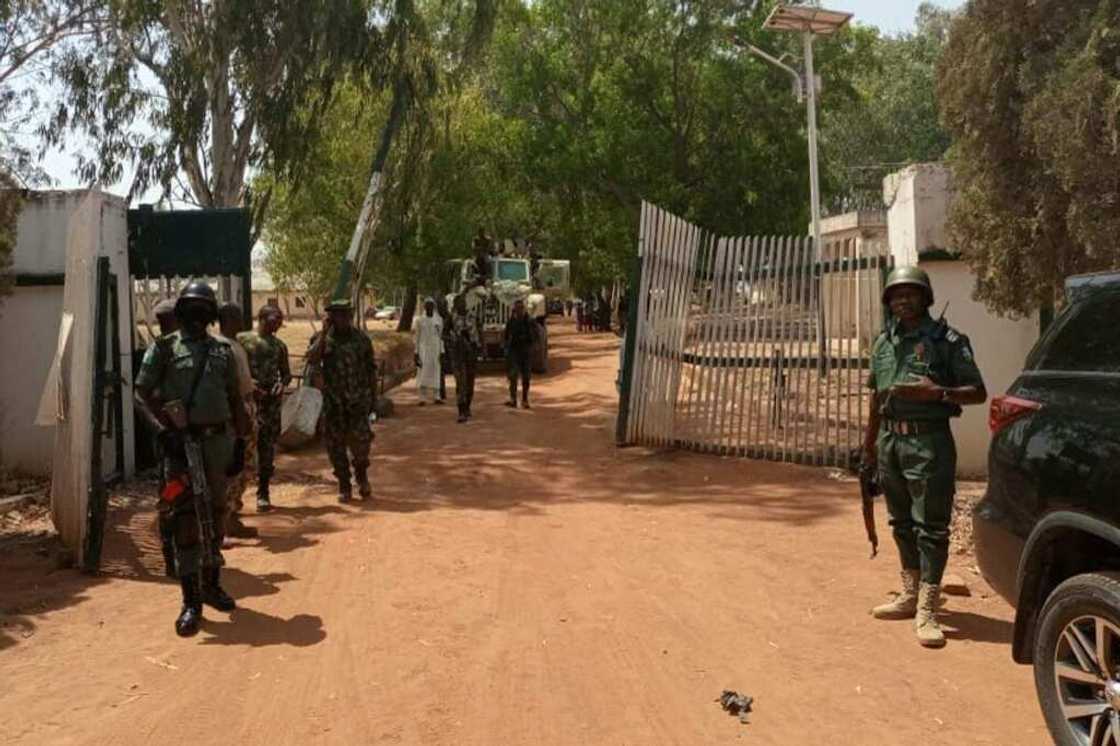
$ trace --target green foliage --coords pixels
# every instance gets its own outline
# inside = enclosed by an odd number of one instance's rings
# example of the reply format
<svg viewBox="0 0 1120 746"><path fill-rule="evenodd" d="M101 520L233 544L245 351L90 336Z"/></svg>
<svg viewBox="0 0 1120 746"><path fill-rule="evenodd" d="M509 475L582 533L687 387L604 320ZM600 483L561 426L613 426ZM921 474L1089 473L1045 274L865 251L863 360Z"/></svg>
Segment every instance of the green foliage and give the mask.
<svg viewBox="0 0 1120 746"><path fill-rule="evenodd" d="M759 30L772 3L748 4L716 0L683 4L666 0L622 0L610 3L588 3L581 0L543 0L518 7L498 34L494 93L502 110L524 122L525 135L520 156L533 189L554 206L544 248L552 255L572 258L576 282L584 289L625 274L634 247L640 201L651 200L697 223L726 234L803 232L808 221L808 187L804 108L797 105L785 74L732 45L732 34L778 53L799 50L799 40ZM856 47L849 32L819 43L818 50L826 81L827 103L852 95L843 80Z"/></svg>
<svg viewBox="0 0 1120 746"><path fill-rule="evenodd" d="M1110 0L1076 3L1046 0L1026 4L1009 0L973 0L954 23L939 71L938 92L945 125L955 138L950 154L956 190L950 217L951 238L977 273L977 297L999 312L1025 315L1061 297L1063 279L1070 274L1113 268L1120 264L1120 247L1115 240L1120 230L1120 42L1120 1Z"/></svg>
<svg viewBox="0 0 1120 746"><path fill-rule="evenodd" d="M31 184L47 181L46 175L38 165L27 134L34 128L33 122L41 104L42 92L49 87L51 67L70 50L75 41L90 33L102 19L98 0L0 0L0 168L18 183Z"/></svg>
<svg viewBox="0 0 1120 746"><path fill-rule="evenodd" d="M316 277L327 275L343 255L368 177L368 149L389 120L392 81L409 81L409 108L388 154L381 218L374 236L365 279L384 290L416 284L423 293L437 289L445 260L468 254L471 236L481 224L493 237L531 239L548 257L572 259L574 285L582 292L626 275L633 255L640 203L646 199L723 234L804 234L809 218L805 108L793 98L788 76L731 42L733 35L794 61L801 59L801 39L760 29L774 2L631 0L597 3L580 0L509 1L499 5L489 57L478 46L474 67L463 64L464 9L434 0L411 7L407 49L393 44L396 70L377 89L355 80L322 120L322 146L312 146L313 170L300 190L286 188L283 176L266 169L257 191L276 185L277 211L267 230L274 278L319 266ZM944 40L944 17L927 10L918 34L882 39L874 30L855 28L816 42L818 68L823 76L824 194L851 194L848 165L937 158L946 145L932 103L933 64ZM320 281L292 280L307 288L321 287Z"/></svg>
<svg viewBox="0 0 1120 746"><path fill-rule="evenodd" d="M23 204L23 191L16 188L14 181L0 170L0 301L12 291L12 276L10 272L12 265L12 257L15 249L17 221Z"/></svg>
<svg viewBox="0 0 1120 746"><path fill-rule="evenodd" d="M54 69L65 90L43 132L47 145L60 146L72 131L87 136L95 153L79 160L80 177L88 183L115 183L129 164L136 170L130 197L158 184L167 196L204 206L236 206L248 201L244 180L249 170L267 164L294 184L340 73L359 60L375 69L383 56L378 31L367 24L372 8L363 0L247 0L199 3L141 0L102 0L104 19L91 36L63 57ZM268 202L266 194L256 204L262 209Z"/></svg>
<svg viewBox="0 0 1120 746"><path fill-rule="evenodd" d="M822 160L833 181L831 190L826 191L826 207L833 212L881 206L882 180L885 175L911 163L942 160L949 146L949 136L941 126L935 92L937 63L947 42L951 13L925 2L918 11L915 32L895 36L881 36L875 28L858 27L852 31L853 61L851 85L857 95L849 101L838 101L822 110Z"/></svg>

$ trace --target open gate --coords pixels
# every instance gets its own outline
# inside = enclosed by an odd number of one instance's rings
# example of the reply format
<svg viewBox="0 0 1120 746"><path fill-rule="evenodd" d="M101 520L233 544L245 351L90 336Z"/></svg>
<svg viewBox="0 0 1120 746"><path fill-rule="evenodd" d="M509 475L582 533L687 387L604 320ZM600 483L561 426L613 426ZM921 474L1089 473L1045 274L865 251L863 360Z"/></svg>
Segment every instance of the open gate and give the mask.
<svg viewBox="0 0 1120 746"><path fill-rule="evenodd" d="M647 203L641 212L637 303L632 303L618 432L620 442L820 465L847 465L850 451L861 445L870 400L866 385L870 348L882 325L881 288L892 263L885 242L853 238L822 243L819 252L810 237L718 237Z"/></svg>

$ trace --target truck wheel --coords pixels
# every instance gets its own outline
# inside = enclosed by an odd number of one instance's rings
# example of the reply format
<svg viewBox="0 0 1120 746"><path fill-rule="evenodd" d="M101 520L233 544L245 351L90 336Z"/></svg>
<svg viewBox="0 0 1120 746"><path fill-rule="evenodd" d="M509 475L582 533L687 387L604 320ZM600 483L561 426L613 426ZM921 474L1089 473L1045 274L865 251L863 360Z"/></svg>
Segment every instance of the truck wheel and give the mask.
<svg viewBox="0 0 1120 746"><path fill-rule="evenodd" d="M1059 585L1048 598L1041 612L1034 653L1034 674L1037 693L1048 728L1056 744L1063 746L1120 743L1120 576L1113 573L1087 573L1072 577Z"/></svg>
<svg viewBox="0 0 1120 746"><path fill-rule="evenodd" d="M540 374L548 374L548 333L546 325L539 325L539 337L537 342L532 349L532 355L531 366L533 373Z"/></svg>

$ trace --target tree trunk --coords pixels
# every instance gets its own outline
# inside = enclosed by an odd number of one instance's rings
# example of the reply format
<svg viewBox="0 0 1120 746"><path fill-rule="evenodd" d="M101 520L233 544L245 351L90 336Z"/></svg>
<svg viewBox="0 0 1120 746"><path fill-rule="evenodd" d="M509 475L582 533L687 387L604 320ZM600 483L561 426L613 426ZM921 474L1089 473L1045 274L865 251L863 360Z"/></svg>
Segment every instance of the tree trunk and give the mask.
<svg viewBox="0 0 1120 746"><path fill-rule="evenodd" d="M399 77L394 87L393 97L388 119L382 131L378 147L373 160L371 177L350 245L341 267L339 277L332 297L350 297L354 301L362 280L368 248L365 238L367 234L372 234L376 228L380 206L381 176L390 151L392 142L403 121L410 102L410 89L407 81Z"/></svg>
<svg viewBox="0 0 1120 746"><path fill-rule="evenodd" d="M417 305L418 287L416 280L411 280L406 290L406 295L403 301L397 332L408 332L412 330L412 324Z"/></svg>

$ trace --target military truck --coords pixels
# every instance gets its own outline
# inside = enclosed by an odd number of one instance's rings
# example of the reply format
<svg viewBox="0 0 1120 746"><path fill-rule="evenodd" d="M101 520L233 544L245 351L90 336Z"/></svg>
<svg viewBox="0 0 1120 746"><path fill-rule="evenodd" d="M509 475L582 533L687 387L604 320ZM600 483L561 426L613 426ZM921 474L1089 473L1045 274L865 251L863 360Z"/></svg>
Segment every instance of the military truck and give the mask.
<svg viewBox="0 0 1120 746"><path fill-rule="evenodd" d="M447 262L447 302L450 308L454 296L466 290L467 306L476 312L481 322L484 360L496 360L504 358L503 341L504 329L512 311L513 304L519 299L525 302L527 312L537 323L538 335L531 354L532 371L545 374L548 370L548 352L549 346L547 320L549 295L567 296L568 261L538 260L536 278L531 273L532 264L530 259L515 257L496 256L491 258L490 278L481 286L477 284L477 270L473 259L458 259Z"/></svg>

